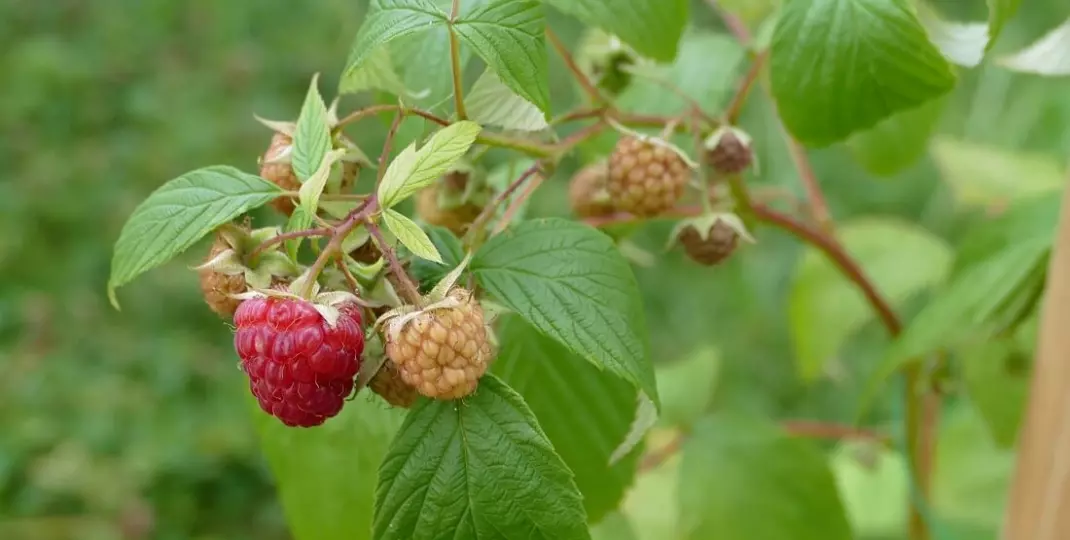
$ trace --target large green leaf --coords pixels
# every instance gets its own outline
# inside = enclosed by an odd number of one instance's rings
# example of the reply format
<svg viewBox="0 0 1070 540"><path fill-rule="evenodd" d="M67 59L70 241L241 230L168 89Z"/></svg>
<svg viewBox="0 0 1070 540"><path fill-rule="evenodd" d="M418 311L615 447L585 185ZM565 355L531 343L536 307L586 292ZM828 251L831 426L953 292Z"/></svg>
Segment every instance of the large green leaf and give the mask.
<svg viewBox="0 0 1070 540"><path fill-rule="evenodd" d="M108 285L108 295L113 305L118 306L115 289L129 282L142 273L166 262L189 247L217 227L279 196L282 192L279 187L257 176L251 175L229 166L211 166L189 172L168 182L156 190L136 208L125 224L115 245Z"/></svg>
<svg viewBox="0 0 1070 540"><path fill-rule="evenodd" d="M866 170L875 175L888 176L893 175L917 162L926 152L929 140L935 130L946 103L946 99L938 98L913 109L898 113L881 121L875 127L854 134L847 140L847 145L853 156Z"/></svg>
<svg viewBox="0 0 1070 540"><path fill-rule="evenodd" d="M466 108L470 118L482 125L490 125L499 126L509 130L536 131L546 129L548 125L544 114L539 108L507 87L493 71L488 69L479 78L465 97Z"/></svg>
<svg viewBox="0 0 1070 540"><path fill-rule="evenodd" d="M825 366L835 356L846 339L874 317L874 311L854 283L850 282L822 253L809 247L804 253L795 274L789 298L789 318L799 372L803 378L812 380L821 374ZM916 225L892 219L867 218L842 224L838 235L846 251L857 261L878 290L894 305L900 305L916 293L943 281L950 267L952 256L950 249L943 241Z"/></svg>
<svg viewBox="0 0 1070 540"><path fill-rule="evenodd" d="M699 30L691 30L684 34L678 55L671 64L642 67L627 88L617 99L617 105L624 109L649 114L678 115L688 111L691 104L675 93L667 91L660 81L670 84L692 100L708 110L718 110L724 106L726 99L737 83L739 68L745 56L745 50L735 39L723 34Z"/></svg>
<svg viewBox="0 0 1070 540"><path fill-rule="evenodd" d="M545 42L545 22L542 4L537 0L491 0L485 6L463 15L451 27L487 64L499 77L504 84L548 115L550 110L547 58Z"/></svg>
<svg viewBox="0 0 1070 540"><path fill-rule="evenodd" d="M634 477L639 453L635 452L610 467L610 456L628 432L635 410L636 390L625 381L609 373L597 369L557 342L541 334L520 318L510 314L498 333L502 346L492 370L520 393L535 414L553 446L570 470L574 471L576 483L583 497L589 521L595 523L617 506Z"/></svg>
<svg viewBox="0 0 1070 540"><path fill-rule="evenodd" d="M484 376L475 394L462 401L421 400L408 414L380 468L373 529L375 540L414 540L448 538L483 539L589 539L582 499L569 469L557 454L521 397L493 375Z"/></svg>
<svg viewBox="0 0 1070 540"><path fill-rule="evenodd" d="M388 409L378 402L361 397L346 405L338 416L313 429L297 429L285 426L275 418L261 411L250 394L249 402L254 414L262 449L276 483L280 501L292 534L296 540L371 540L372 513L377 471L392 438L404 418L398 409Z"/></svg>
<svg viewBox="0 0 1070 540"><path fill-rule="evenodd" d="M369 5L369 11L355 39L341 79L343 90L364 89L357 85L346 86L354 80L386 81L395 83L385 70L389 56L380 52L380 48L393 40L446 25L448 18L446 13L431 0L372 0ZM360 74L366 63L374 60L377 76L369 78Z"/></svg>
<svg viewBox="0 0 1070 540"><path fill-rule="evenodd" d="M1004 338L969 347L959 353L962 374L968 395L985 422L994 441L1002 448L1013 448L1024 412L1029 386L1028 361L1013 340Z"/></svg>
<svg viewBox="0 0 1070 540"><path fill-rule="evenodd" d="M326 106L317 88L318 76L314 76L311 81L298 119L293 138L292 166L293 170L302 181L308 180L320 167L328 151L331 147L330 130L328 123Z"/></svg>
<svg viewBox="0 0 1070 540"><path fill-rule="evenodd" d="M390 208L432 183L449 170L451 166L461 159L475 141L482 128L477 124L469 121L460 121L438 131L417 151L415 142L404 149L389 165L378 188L378 196L382 208Z"/></svg>
<svg viewBox="0 0 1070 540"><path fill-rule="evenodd" d="M479 283L489 294L533 324L538 330L562 343L585 359L620 376L642 390L656 402L657 393L638 286L629 266L609 237L593 228L571 221L554 218L526 221L494 237L477 252L470 266Z"/></svg>
<svg viewBox="0 0 1070 540"><path fill-rule="evenodd" d="M944 136L938 136L932 140L931 151L944 181L950 185L957 201L969 206L985 206L995 204L1005 204L1012 201L1058 190L1065 184L1066 168L1057 158L1043 154L1010 150L989 145L958 140Z"/></svg>
<svg viewBox="0 0 1070 540"><path fill-rule="evenodd" d="M822 452L808 441L789 437L773 425L756 418L720 413L700 422L684 446L680 472L680 521L682 538L698 540L713 538L760 540L846 540L853 538L834 479Z"/></svg>
<svg viewBox="0 0 1070 540"><path fill-rule="evenodd" d="M658 61L669 62L676 56L678 43L688 20L688 0L618 0L610 2L603 0L544 0L549 4L560 10L577 18L586 24L597 27L617 36L640 53Z"/></svg>
<svg viewBox="0 0 1070 540"><path fill-rule="evenodd" d="M918 106L951 90L956 80L950 65L930 41L907 0L794 0L785 4L774 33L770 65L772 87L784 124L800 141L819 146L838 141L857 131L870 128L895 113Z"/></svg>

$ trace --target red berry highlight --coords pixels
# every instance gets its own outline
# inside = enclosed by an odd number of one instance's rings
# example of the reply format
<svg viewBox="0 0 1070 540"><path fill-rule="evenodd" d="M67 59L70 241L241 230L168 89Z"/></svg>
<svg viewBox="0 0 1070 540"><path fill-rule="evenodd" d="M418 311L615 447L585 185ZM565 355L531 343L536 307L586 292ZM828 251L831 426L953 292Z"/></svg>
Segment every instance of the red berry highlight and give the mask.
<svg viewBox="0 0 1070 540"><path fill-rule="evenodd" d="M249 378L251 391L264 411L278 418L288 426L310 427L322 424L325 420L338 414L352 390L355 376L359 370L364 344L360 311L356 304L342 304L336 324L332 327L310 302L287 298L270 297L245 300L233 315L236 328L234 342L243 370Z"/></svg>

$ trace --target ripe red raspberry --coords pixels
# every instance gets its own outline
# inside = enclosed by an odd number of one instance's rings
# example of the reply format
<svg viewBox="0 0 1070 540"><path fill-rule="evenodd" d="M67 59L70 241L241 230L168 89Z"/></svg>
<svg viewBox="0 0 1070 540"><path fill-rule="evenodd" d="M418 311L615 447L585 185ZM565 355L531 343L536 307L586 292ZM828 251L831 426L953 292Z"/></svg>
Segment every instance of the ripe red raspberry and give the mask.
<svg viewBox="0 0 1070 540"><path fill-rule="evenodd" d="M478 217L482 210L481 206L465 201L460 201L455 204L443 204L443 198L462 198L470 174L462 171L456 171L447 174L440 180L420 191L416 198L416 212L424 221L430 224L445 227L458 236L462 236L466 231L469 225Z"/></svg>
<svg viewBox="0 0 1070 540"><path fill-rule="evenodd" d="M607 186L612 203L619 210L638 216L653 216L673 208L682 195L691 175L687 163L671 148L665 145L631 136L621 138L609 160L609 177Z"/></svg>
<svg viewBox="0 0 1070 540"><path fill-rule="evenodd" d="M248 287L244 273L227 273L207 268L198 269L199 282L205 301L210 308L219 315L226 318L231 318L242 301L230 296L246 292ZM225 251L232 248L221 233L217 234L205 262L211 261Z"/></svg>
<svg viewBox="0 0 1070 540"><path fill-rule="evenodd" d="M680 229L678 240L683 246L685 251L692 260L702 265L713 266L727 259L736 250L740 235L732 226L721 220L716 220L709 227L706 236L692 223Z"/></svg>
<svg viewBox="0 0 1070 540"><path fill-rule="evenodd" d="M249 377L251 390L262 409L289 426L309 427L319 425L339 412L353 388L354 378L359 370L364 344L359 307L354 302L338 306L339 316L333 328L310 302L297 299L273 297L258 297L244 301L233 316L236 329L234 341L244 371Z"/></svg>
<svg viewBox="0 0 1070 540"><path fill-rule="evenodd" d="M388 356L398 367L402 380L427 397L438 399L457 399L473 393L493 356L482 308L467 289L456 288L446 297L457 302L449 307L430 308L413 315L402 316L388 324L386 350Z"/></svg>
<svg viewBox="0 0 1070 540"><path fill-rule="evenodd" d="M576 173L572 179L569 188L570 205L575 215L580 218L599 217L614 214L615 210L609 199L608 193L606 189L607 177L607 162L603 160L586 166Z"/></svg>
<svg viewBox="0 0 1070 540"><path fill-rule="evenodd" d="M371 380L368 386L371 390L393 406L403 408L410 408L419 395L416 389L404 381L396 364L392 361L387 359L376 374Z"/></svg>
<svg viewBox="0 0 1070 540"><path fill-rule="evenodd" d="M275 132L261 161L260 176L287 191L299 191L301 184L300 180L293 169L288 154L292 153L293 140L291 136L281 132ZM359 163L345 161L342 165L342 173L340 185L343 191L353 185L359 173ZM271 201L271 205L279 212L287 216L291 215L295 208L294 201L288 197L280 197Z"/></svg>
<svg viewBox="0 0 1070 540"><path fill-rule="evenodd" d="M753 161L753 153L748 139L742 132L738 136L736 131L730 128L725 128L722 132L716 133L707 140L707 149L705 155L706 161L715 172L726 175L738 174L750 167Z"/></svg>

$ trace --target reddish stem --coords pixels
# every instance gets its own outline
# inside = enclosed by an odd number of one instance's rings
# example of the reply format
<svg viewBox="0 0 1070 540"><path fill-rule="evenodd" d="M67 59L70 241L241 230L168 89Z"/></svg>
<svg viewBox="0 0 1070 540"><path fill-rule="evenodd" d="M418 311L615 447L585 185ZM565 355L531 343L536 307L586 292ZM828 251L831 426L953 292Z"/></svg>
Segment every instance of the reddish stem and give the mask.
<svg viewBox="0 0 1070 540"><path fill-rule="evenodd" d="M414 305L420 305L422 301L421 297L416 286L401 264L393 248L387 244L379 228L371 219L365 218L364 223L370 234L374 239L395 276L400 286L400 292L407 301Z"/></svg>
<svg viewBox="0 0 1070 540"><path fill-rule="evenodd" d="M600 92L594 85L589 78L579 67L565 45L555 33L547 25L545 33L551 45L565 63L569 71L581 86L585 92L594 103L602 103L605 101Z"/></svg>
<svg viewBox="0 0 1070 540"><path fill-rule="evenodd" d="M300 238L329 236L332 234L332 230L325 228L318 228L284 233L271 238L261 243L248 254L246 259L251 260L262 252L271 247L289 240Z"/></svg>
<svg viewBox="0 0 1070 540"><path fill-rule="evenodd" d="M490 220L497 208L531 176L541 171L542 162L536 162L527 169L505 189L495 197L495 199L483 209L477 218L473 221L466 238L473 247L480 239L487 224Z"/></svg>
<svg viewBox="0 0 1070 540"><path fill-rule="evenodd" d="M768 56L768 51L763 51L755 57L736 92L725 111L725 117L728 124L735 125L756 81L760 78L761 71Z"/></svg>

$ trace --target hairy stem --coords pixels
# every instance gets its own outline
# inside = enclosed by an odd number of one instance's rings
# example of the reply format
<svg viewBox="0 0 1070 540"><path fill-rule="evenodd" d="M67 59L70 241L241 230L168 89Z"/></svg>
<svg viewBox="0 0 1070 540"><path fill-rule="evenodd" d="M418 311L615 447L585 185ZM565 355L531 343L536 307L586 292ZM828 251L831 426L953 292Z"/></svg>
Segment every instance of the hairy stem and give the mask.
<svg viewBox="0 0 1070 540"><path fill-rule="evenodd" d="M557 35L547 26L545 32L547 38L557 54L561 57L572 76L577 81L593 103L598 104L606 102L601 93L586 74L578 66L573 57L567 48Z"/></svg>
<svg viewBox="0 0 1070 540"><path fill-rule="evenodd" d="M377 225L370 219L365 218L364 222L370 234L379 247L397 281L400 286L400 293L405 300L412 304L417 306L421 305L422 299L415 284L402 266L394 250L386 241Z"/></svg>
<svg viewBox="0 0 1070 540"><path fill-rule="evenodd" d="M481 212L473 222L468 231L465 237L465 241L472 250L476 249L483 239L486 226L494 214L497 208L506 200L530 177L540 172L542 166L541 162L537 162L526 170L504 190L498 194L492 202L484 207Z"/></svg>
<svg viewBox="0 0 1070 540"><path fill-rule="evenodd" d="M318 228L299 231L287 232L268 239L257 246L245 257L246 261L250 261L266 250L274 246L293 239L302 238L331 236L332 230L325 228Z"/></svg>
<svg viewBox="0 0 1070 540"><path fill-rule="evenodd" d="M454 100L456 112L458 119L463 120L467 118L464 102L463 85L463 75L460 58L460 47L459 40L453 27L459 15L460 7L460 0L452 0L448 31L449 35L451 66L453 85Z"/></svg>

